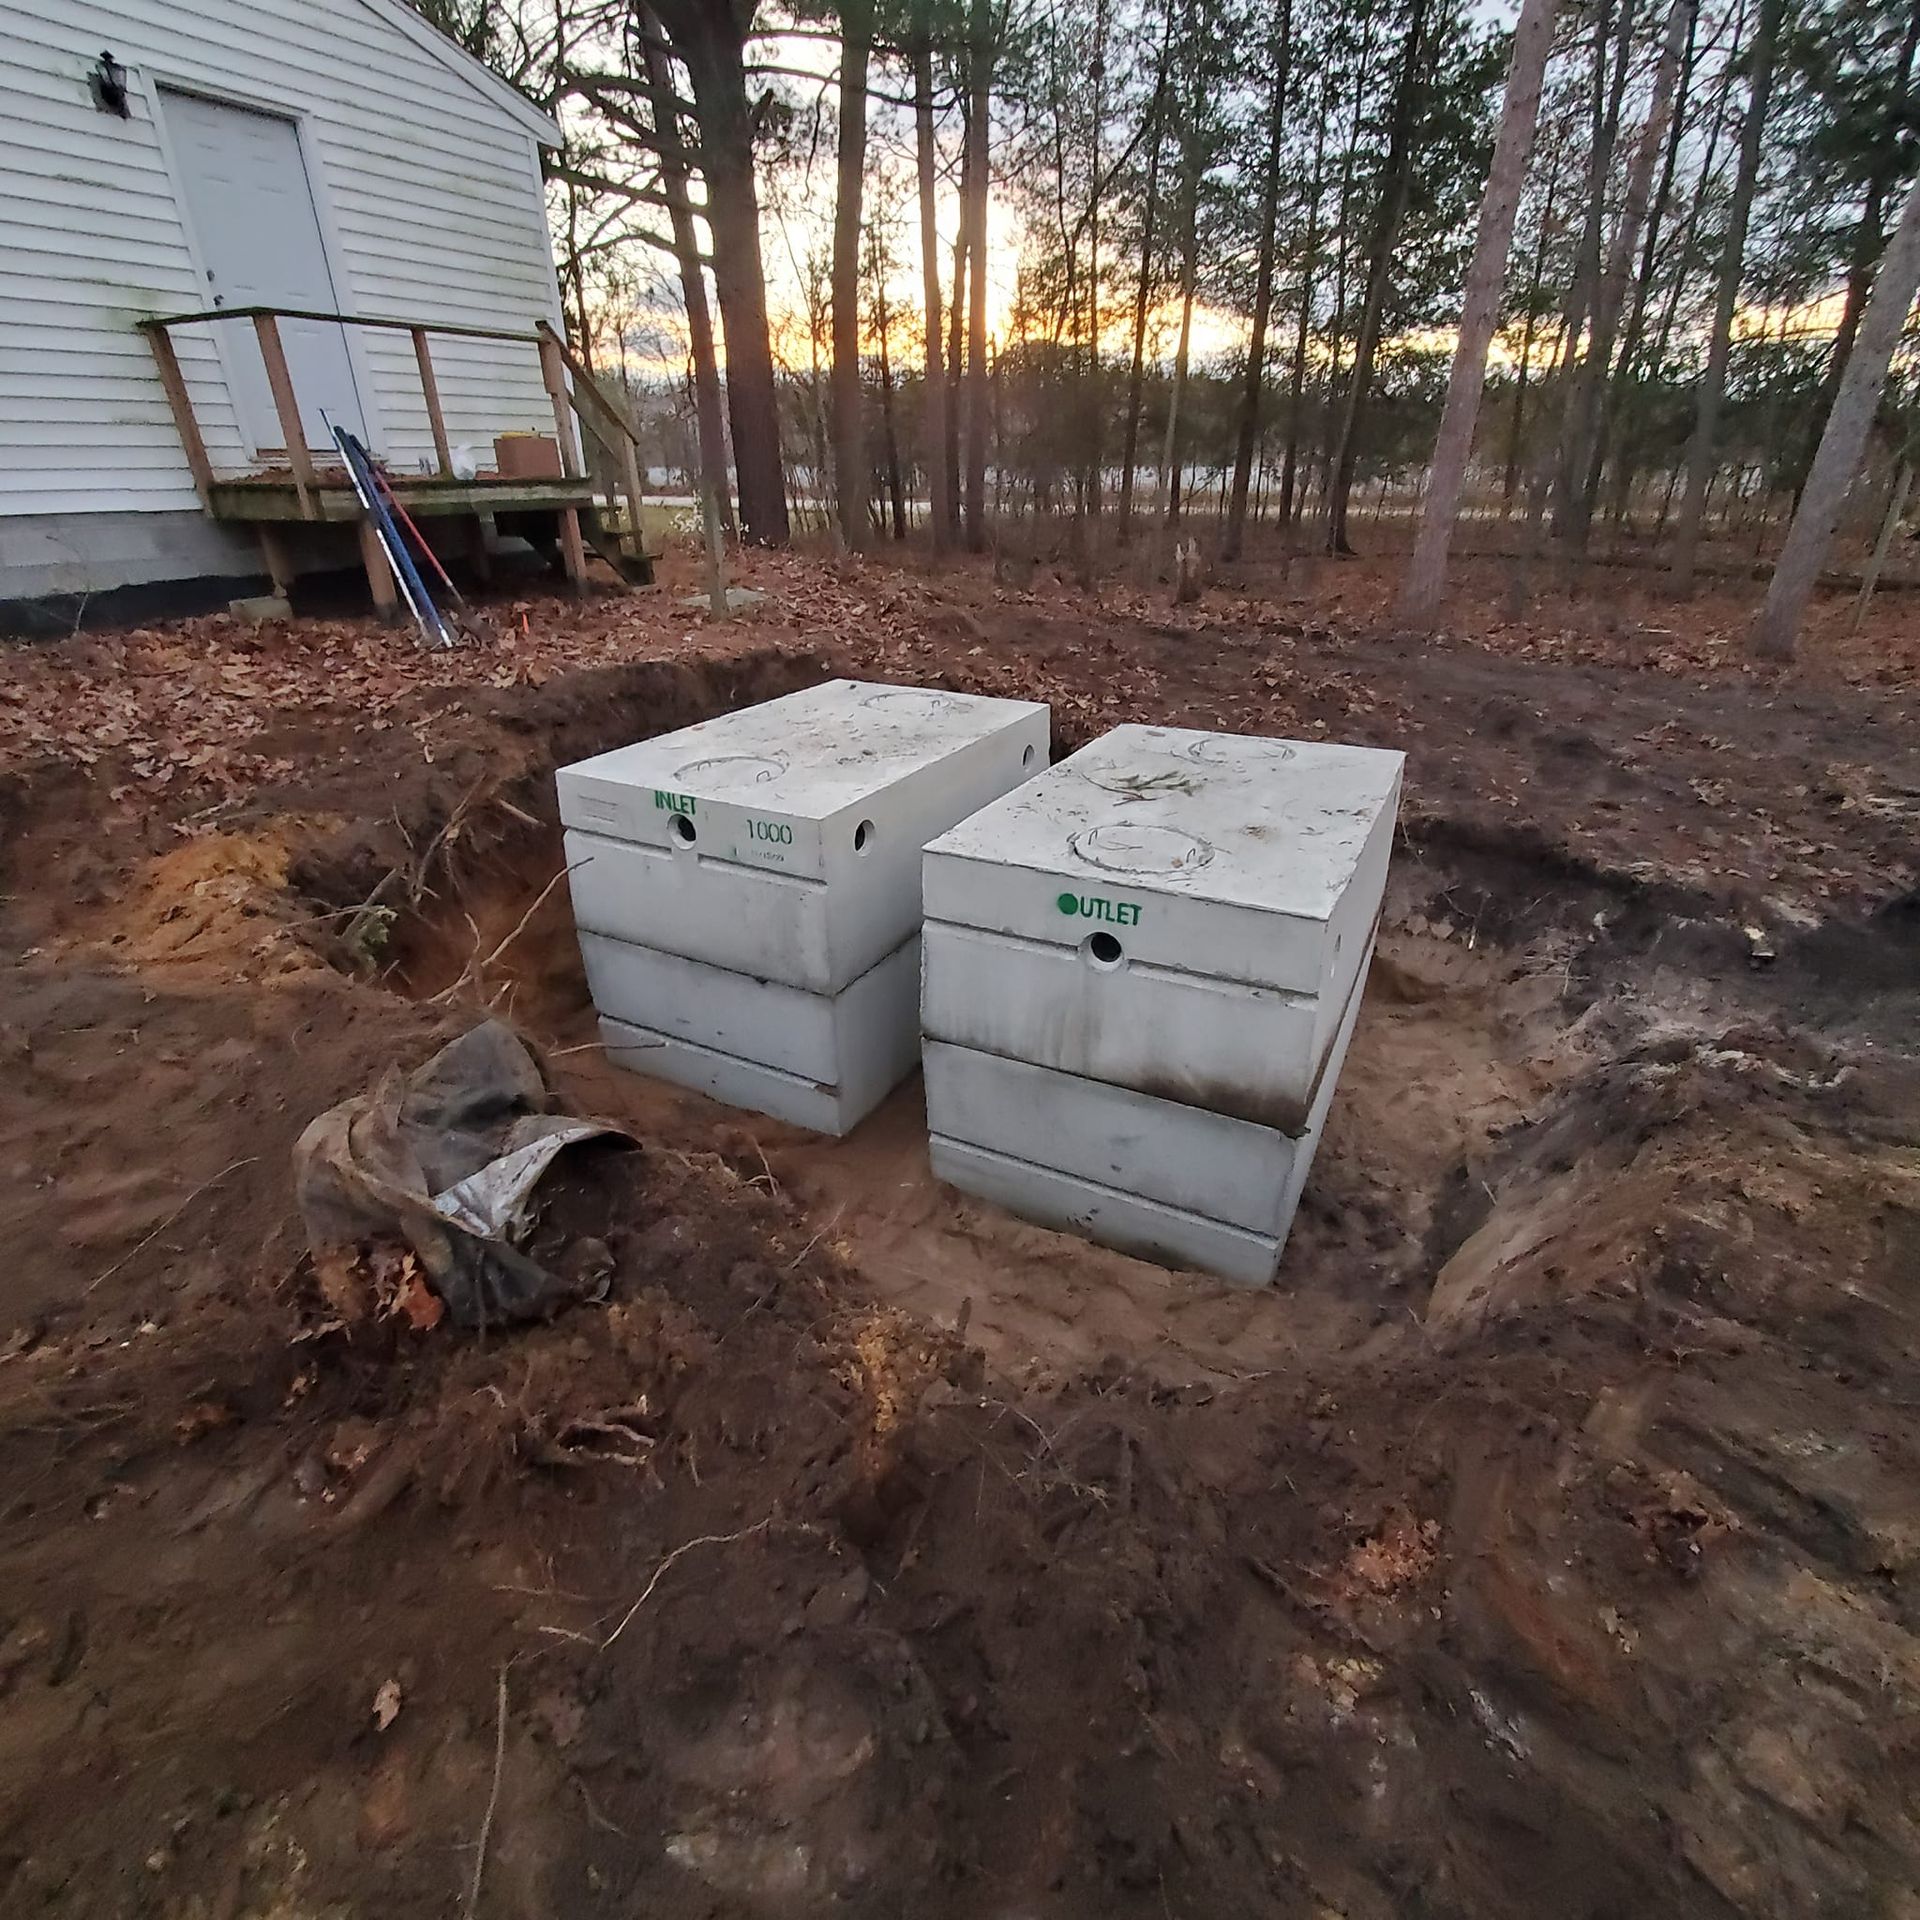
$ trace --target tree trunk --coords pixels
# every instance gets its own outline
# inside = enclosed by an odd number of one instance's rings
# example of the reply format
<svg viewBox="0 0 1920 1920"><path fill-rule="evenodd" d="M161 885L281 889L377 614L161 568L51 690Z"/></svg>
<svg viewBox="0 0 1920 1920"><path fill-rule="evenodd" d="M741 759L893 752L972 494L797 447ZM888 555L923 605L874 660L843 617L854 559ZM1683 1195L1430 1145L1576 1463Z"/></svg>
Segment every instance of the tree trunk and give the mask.
<svg viewBox="0 0 1920 1920"><path fill-rule="evenodd" d="M1553 234L1562 155L1557 146L1549 174L1529 277L1521 350L1509 431L1502 491L1502 518L1509 514L1518 486L1525 421L1525 405L1534 345L1538 329L1539 301L1547 250Z"/></svg>
<svg viewBox="0 0 1920 1920"><path fill-rule="evenodd" d="M866 455L861 377L860 247L867 136L867 87L873 20L872 0L840 0L841 61L838 94L837 177L833 232L831 344L831 424L836 521L841 542L851 552L867 543L869 471Z"/></svg>
<svg viewBox="0 0 1920 1920"><path fill-rule="evenodd" d="M1564 493L1568 443L1573 433L1580 349L1598 293L1603 245L1605 201L1617 139L1631 37L1638 0L1625 0L1617 42L1610 42L1610 0L1602 0L1595 25L1587 210L1565 305L1565 350L1561 432L1550 465L1538 475L1532 498L1531 522L1537 537L1539 515L1550 492L1557 499ZM1609 47L1613 53L1609 80Z"/></svg>
<svg viewBox="0 0 1920 1920"><path fill-rule="evenodd" d="M1902 458L1898 466L1881 527L1862 577L1861 587L1849 625L1850 632L1857 632L1865 620L1890 546L1901 521L1914 477L1914 467L1908 459Z"/></svg>
<svg viewBox="0 0 1920 1920"><path fill-rule="evenodd" d="M808 279L805 290L807 304L810 357L810 375L807 385L811 462L812 504L821 509L823 526L833 526L830 403L831 365L823 366L823 344L831 326L830 275L828 288L822 292L817 263L810 259L807 263Z"/></svg>
<svg viewBox="0 0 1920 1920"><path fill-rule="evenodd" d="M1181 313L1161 465L1160 490L1165 524L1177 525L1181 511L1180 417L1190 360L1191 328L1197 278L1197 221L1193 200L1190 195L1182 258Z"/></svg>
<svg viewBox="0 0 1920 1920"><path fill-rule="evenodd" d="M1681 299L1690 276L1688 272L1707 195L1697 190L1689 208L1677 249L1676 271L1672 275L1647 363L1654 375L1665 365ZM1736 73L1741 60L1747 23L1746 0L1738 0L1732 24L1732 38L1706 119L1708 130L1698 178L1702 182L1712 181L1716 174L1719 144ZM1663 503L1662 522L1667 508Z"/></svg>
<svg viewBox="0 0 1920 1920"><path fill-rule="evenodd" d="M989 413L987 327L987 221L990 179L990 112L995 51L992 0L973 0L970 27L969 60L970 106L966 128L967 162L962 223L971 265L968 293L968 336L965 477L966 540L971 551L979 552L985 549L985 481L990 423Z"/></svg>
<svg viewBox="0 0 1920 1920"><path fill-rule="evenodd" d="M1304 401L1306 365L1320 241L1318 222L1322 189L1328 87L1323 77L1320 113L1316 120L1314 159L1310 183L1306 233L1304 240L1301 287L1290 378L1288 423L1280 487L1280 523L1284 534L1294 525L1301 418ZM1284 551L1291 553L1290 535L1285 540Z"/></svg>
<svg viewBox="0 0 1920 1920"><path fill-rule="evenodd" d="M1251 332L1243 388L1230 495L1221 550L1222 559L1236 560L1241 552L1265 380L1266 336L1272 303L1283 149L1291 50L1291 0L1280 0L1270 58L1273 62L1267 146L1262 184L1261 220Z"/></svg>
<svg viewBox="0 0 1920 1920"><path fill-rule="evenodd" d="M907 522L902 467L895 421L894 384L891 370L890 337L891 311L887 296L884 266L877 249L873 267L876 326L886 482L890 500L893 537L899 543L907 538Z"/></svg>
<svg viewBox="0 0 1920 1920"><path fill-rule="evenodd" d="M725 334L727 392L742 531L747 541L783 546L790 536L759 230L759 209L754 164L754 118L745 87L743 30L731 7L705 5L702 0L656 0L654 10L691 77L706 193L705 214L712 239L713 276Z"/></svg>
<svg viewBox="0 0 1920 1920"><path fill-rule="evenodd" d="M934 552L944 552L950 536L953 510L949 479L947 451L951 432L950 397L943 360L940 278L938 261L936 152L930 39L923 36L912 50L924 315L924 350L923 421Z"/></svg>
<svg viewBox="0 0 1920 1920"><path fill-rule="evenodd" d="M659 154L662 190L666 200L687 321L701 487L711 493L722 528L732 531L733 511L728 475L723 404L712 322L683 153L684 129L676 105L670 64L658 41L657 23L649 13L641 13L645 67L653 124L663 143Z"/></svg>
<svg viewBox="0 0 1920 1920"><path fill-rule="evenodd" d="M1091 108L1091 177L1088 208L1089 263L1088 268L1088 334L1086 403L1090 417L1083 493L1087 514L1097 521L1102 509L1105 411L1104 398L1104 366L1101 351L1101 298L1102 134L1105 118L1105 91L1108 30L1108 0L1097 0L1095 11L1095 48Z"/></svg>
<svg viewBox="0 0 1920 1920"><path fill-rule="evenodd" d="M1346 528L1348 501L1357 464L1359 432L1378 343L1396 241L1410 192L1410 144L1425 77L1422 48L1428 0L1412 0L1405 43L1390 116L1389 139L1381 184L1381 200L1370 239L1369 272L1335 456L1332 462L1327 538L1329 553L1351 554Z"/></svg>
<svg viewBox="0 0 1920 1920"><path fill-rule="evenodd" d="M1635 436L1625 430L1627 411L1644 336L1646 316L1659 257L1659 241L1686 133L1686 110L1695 71L1699 17L1697 4L1690 11L1687 39L1671 114L1659 182L1653 196L1619 356L1610 384L1601 427L1601 447L1612 448L1615 468L1609 516L1617 526L1625 519L1635 469ZM1683 278L1684 259L1676 275Z"/></svg>
<svg viewBox="0 0 1920 1920"><path fill-rule="evenodd" d="M1897 345L1920 286L1920 178L1909 191L1865 309L1832 412L1828 416L1794 520L1777 563L1763 608L1748 635L1749 653L1761 659L1791 659L1805 609L1823 567L1832 535L1861 459Z"/></svg>
<svg viewBox="0 0 1920 1920"><path fill-rule="evenodd" d="M1890 137L1880 144L1863 198L1862 214L1853 235L1843 307L1817 403L1816 418L1829 418L1855 340L1875 267L1885 245L1884 221L1887 201L1900 179L1903 143ZM1920 55L1920 3L1910 4L1891 96L1902 102L1908 101L1916 57Z"/></svg>
<svg viewBox="0 0 1920 1920"><path fill-rule="evenodd" d="M1691 260L1706 195L1697 192L1684 223L1677 260L1646 365L1655 376L1666 365L1669 347L1678 316L1679 303L1689 278L1686 270ZM1723 68L1709 120L1709 131L1699 177L1703 182L1714 178L1718 141L1732 87L1745 21L1744 0L1735 15L1733 42ZM1652 536L1657 541L1665 536L1685 459L1667 471Z"/></svg>
<svg viewBox="0 0 1920 1920"><path fill-rule="evenodd" d="M1528 462L1524 479L1530 534L1536 534L1545 506L1548 482L1544 458ZM1554 335L1552 347L1539 384L1543 393L1552 390L1564 367L1572 346L1563 315L1561 324Z"/></svg>
<svg viewBox="0 0 1920 1920"><path fill-rule="evenodd" d="M1340 364L1348 309L1349 265L1355 242L1353 208L1359 147L1372 60L1376 12L1371 0L1363 0L1362 35L1356 63L1350 126L1342 160L1341 181L1333 230L1337 238L1334 277L1334 301L1328 329L1328 350L1320 387L1319 454L1320 491L1323 509L1331 493L1330 478L1335 450L1336 401L1340 392Z"/></svg>
<svg viewBox="0 0 1920 1920"><path fill-rule="evenodd" d="M1192 320L1198 277L1198 208L1201 171L1195 124L1197 97L1190 91L1185 103L1175 99L1173 116L1180 144L1181 214L1180 320L1164 437L1158 489L1161 518L1169 528L1178 524L1181 512L1183 468L1180 439L1181 415L1190 364ZM1191 60L1196 43L1196 0L1185 0L1183 11L1182 57Z"/></svg>
<svg viewBox="0 0 1920 1920"><path fill-rule="evenodd" d="M1515 33L1502 110L1489 176L1483 195L1445 404L1432 458L1426 499L1401 597L1400 615L1412 624L1431 625L1444 597L1449 547L1472 446L1485 375L1486 359L1499 313L1513 231L1538 117L1545 67L1552 41L1557 0L1525 0Z"/></svg>
<svg viewBox="0 0 1920 1920"><path fill-rule="evenodd" d="M1701 382L1694 428L1687 452L1685 486L1675 534L1674 580L1679 592L1691 591L1708 492L1714 468L1720 413L1723 405L1733 323L1742 282L1747 229L1758 172L1778 41L1787 0L1762 0L1752 55L1752 78L1721 265L1707 363Z"/></svg>
<svg viewBox="0 0 1920 1920"><path fill-rule="evenodd" d="M964 379L965 317L968 294L968 235L964 211L969 199L967 180L972 144L964 135L964 126L960 190L961 218L957 221L952 253L951 290L946 371L947 393L947 452L949 535L957 540L961 532L961 449L965 408ZM963 97L970 100L970 89Z"/></svg>
<svg viewBox="0 0 1920 1920"><path fill-rule="evenodd" d="M1629 169L1624 202L1595 295L1586 351L1573 375L1568 413L1570 430L1564 437L1556 534L1579 551L1586 547L1598 474L1601 411L1629 270L1649 210L1655 169L1665 145L1679 67L1691 30L1695 0L1673 0L1650 94L1648 112Z"/></svg>
<svg viewBox="0 0 1920 1920"><path fill-rule="evenodd" d="M1141 253L1132 325L1132 351L1128 384L1121 481L1117 515L1119 538L1124 542L1130 529L1133 510L1144 387L1144 346L1153 280L1153 255L1163 139L1161 117L1168 80L1171 37L1171 4L1163 40L1154 96L1148 108L1148 169L1143 200Z"/></svg>

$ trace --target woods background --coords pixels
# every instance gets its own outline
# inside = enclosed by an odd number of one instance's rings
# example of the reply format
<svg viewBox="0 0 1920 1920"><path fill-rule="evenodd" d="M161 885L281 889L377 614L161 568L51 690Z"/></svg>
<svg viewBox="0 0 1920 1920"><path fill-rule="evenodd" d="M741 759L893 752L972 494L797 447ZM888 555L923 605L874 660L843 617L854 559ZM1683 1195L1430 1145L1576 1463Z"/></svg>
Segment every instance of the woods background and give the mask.
<svg viewBox="0 0 1920 1920"><path fill-rule="evenodd" d="M1410 622L1437 617L1455 520L1505 552L1656 557L1684 592L1698 572L1788 557L1755 647L1785 650L1837 530L1857 567L1883 565L1907 497L1916 408L1907 324L1920 260L1914 84L1920 5L1888 0L1530 0L1518 23L1469 0L871 0L788 10L722 0L421 0L422 9L563 123L549 188L569 328L592 365L623 383L657 466L750 540L777 543L815 514L849 547L919 532L936 545L1047 538L1089 574L1129 550L1157 566L1234 560L1253 537L1292 552L1351 552L1366 521L1424 516L1402 610Z"/></svg>

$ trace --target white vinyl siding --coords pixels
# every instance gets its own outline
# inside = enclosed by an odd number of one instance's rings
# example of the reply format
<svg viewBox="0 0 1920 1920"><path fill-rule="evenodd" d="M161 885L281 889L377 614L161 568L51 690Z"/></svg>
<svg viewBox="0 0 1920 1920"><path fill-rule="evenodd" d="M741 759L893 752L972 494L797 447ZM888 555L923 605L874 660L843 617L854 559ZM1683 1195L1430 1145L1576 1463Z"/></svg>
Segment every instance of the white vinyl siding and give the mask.
<svg viewBox="0 0 1920 1920"><path fill-rule="evenodd" d="M373 0L9 0L0 9L0 515L192 510L198 503L139 318L207 306L156 112L160 85L196 90L298 120L341 311L371 316L524 329L558 312L531 112L500 98L454 49L436 50ZM553 428L533 347L433 338L433 355L451 440L486 448L497 431ZM409 336L360 329L354 335L372 439L397 468L430 466L433 448ZM216 471L241 473L251 465L209 326L176 331L175 343ZM131 121L97 110L87 77L104 48L130 71Z"/></svg>

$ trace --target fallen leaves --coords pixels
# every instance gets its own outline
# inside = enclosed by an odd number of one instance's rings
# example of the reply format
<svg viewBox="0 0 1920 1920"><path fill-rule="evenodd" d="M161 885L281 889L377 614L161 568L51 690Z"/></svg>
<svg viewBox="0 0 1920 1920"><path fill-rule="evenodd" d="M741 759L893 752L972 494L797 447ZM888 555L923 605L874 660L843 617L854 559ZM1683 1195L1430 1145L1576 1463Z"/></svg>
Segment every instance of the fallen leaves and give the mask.
<svg viewBox="0 0 1920 1920"><path fill-rule="evenodd" d="M1440 1529L1434 1520L1416 1522L1403 1516L1387 1523L1349 1552L1338 1582L1348 1594L1360 1591L1387 1596L1424 1579L1435 1565Z"/></svg>
<svg viewBox="0 0 1920 1920"><path fill-rule="evenodd" d="M368 1246L329 1247L314 1257L314 1272L319 1291L340 1322L350 1326L370 1320L401 1319L415 1332L431 1331L445 1316L445 1303L430 1286L412 1249L382 1243Z"/></svg>
<svg viewBox="0 0 1920 1920"><path fill-rule="evenodd" d="M429 1331L438 1325L445 1315L445 1302L428 1286L410 1253L407 1257L407 1270L399 1281L386 1313L404 1318L411 1329L417 1332Z"/></svg>
<svg viewBox="0 0 1920 1920"><path fill-rule="evenodd" d="M222 814L262 787L315 782L312 740L327 740L330 766L393 765L396 749L438 766L454 758L476 716L582 669L785 648L850 674L1049 702L1056 739L1070 746L1138 718L1294 737L1390 741L1410 751L1407 816L1541 829L1595 869L1737 897L1763 885L1808 906L1883 896L1912 885L1913 789L1866 754L1808 786L1775 738L1744 701L1700 707L1619 738L1603 713L1575 709L1557 729L1542 706L1485 697L1498 674L1402 671L1391 656L1392 565L1297 566L1264 596L1214 585L1197 605L1173 606L1165 584L1110 577L1083 588L1062 568L1028 560L996 581L962 563L935 575L883 562L757 551L736 557L737 579L766 596L753 615L724 623L688 616L673 588L576 601L558 594L496 604L491 645L423 654L372 620L308 620L260 630L223 616L12 649L0 698L0 761L39 757L75 767L124 806L148 808L190 841L219 832ZM1465 566L1451 631L1422 644L1419 656L1482 654L1723 684L1755 677L1742 652L1747 598L1726 591L1673 610L1636 574L1596 573L1582 592L1486 593L1486 580L1507 564L1482 557ZM1839 676L1876 683L1920 644L1900 637L1900 596L1889 594ZM369 967L382 959L386 921L376 914L352 929Z"/></svg>
<svg viewBox="0 0 1920 1920"><path fill-rule="evenodd" d="M279 749L274 736L323 714L351 716L358 730L379 733L405 726L432 761L448 719L444 710L417 712L424 695L464 686L494 691L538 687L565 670L714 649L712 642L669 626L664 596L639 595L591 603L515 604L499 624L505 637L489 647L421 653L373 619L303 619L265 631L226 615L10 648L0 699L0 759L19 765L39 757L72 765L102 781L112 799L164 798L212 812L260 787L294 777L302 763Z"/></svg>

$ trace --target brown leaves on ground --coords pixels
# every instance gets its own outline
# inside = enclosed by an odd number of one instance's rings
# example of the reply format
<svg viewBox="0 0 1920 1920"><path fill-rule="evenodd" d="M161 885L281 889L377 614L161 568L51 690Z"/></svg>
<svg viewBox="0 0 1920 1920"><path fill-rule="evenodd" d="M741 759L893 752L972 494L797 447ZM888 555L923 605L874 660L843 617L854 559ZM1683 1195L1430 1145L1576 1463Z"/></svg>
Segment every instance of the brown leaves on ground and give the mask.
<svg viewBox="0 0 1920 1920"><path fill-rule="evenodd" d="M939 676L982 692L1053 699L1062 733L1094 731L1157 701L1159 677L1122 660L1111 640L1097 690L1060 684L1038 689L1019 651L991 646L1008 621L1056 610L1103 620L1113 632L1137 621L1202 643L1226 628L1277 652L1300 627L1265 601L1214 593L1204 605L1169 607L1165 593L1118 583L1064 595L993 588L964 575L923 576L878 565L833 565L793 553L740 556L738 578L769 596L756 615L719 625L679 603L677 587L577 600L555 594L497 604L491 644L423 653L405 633L367 618L307 618L263 628L224 614L11 648L0 693L0 761L67 763L106 785L109 799L161 799L185 814L184 829L258 787L298 776L306 763L299 731L311 719L352 715L356 733L411 733L429 763L447 736L449 703L430 697L445 690L535 688L565 670L717 655L768 644L793 644L825 654L857 652L873 675ZM986 626L964 604L977 584ZM1285 671L1276 659L1266 684L1275 691Z"/></svg>
<svg viewBox="0 0 1920 1920"><path fill-rule="evenodd" d="M493 644L447 651L421 652L405 633L368 618L307 618L264 628L224 614L11 647L0 689L0 764L45 758L73 766L106 784L109 798L157 797L209 809L304 768L302 742L287 735L310 716L351 714L364 733L411 731L428 759L434 758L438 710L421 710L421 695L439 689L536 687L561 670L716 651L715 642L659 593L578 605L568 600L513 602L499 607Z"/></svg>
<svg viewBox="0 0 1920 1920"><path fill-rule="evenodd" d="M1581 863L1629 882L1733 899L1744 922L1763 923L1909 888L1915 778L1877 750L1900 717L1880 690L1920 670L1908 596L1888 592L1856 636L1844 597L1821 601L1800 668L1754 670L1739 649L1753 594L1739 581L1675 602L1658 571L1593 566L1577 579L1486 556L1463 560L1445 631L1429 640L1400 635L1393 616L1394 554L1338 563L1305 556L1224 573L1194 604L1175 604L1147 545L1086 587L1065 563L989 571L965 558L931 571L911 552L837 561L795 552L739 555L736 578L765 596L751 615L718 623L679 601L690 556L669 555L663 587L578 600L558 594L495 602L489 643L433 654L370 619L308 620L260 630L223 616L11 649L0 699L0 760L77 768L104 794L194 840L221 833L234 808L263 787L312 788L318 743L327 767L396 770L449 763L509 695L581 668L704 663L775 650L849 674L1049 702L1056 741L1069 747L1136 718L1283 736L1391 742L1409 751L1406 822L1462 821L1475 837L1521 827L1556 841ZM351 926L379 941L385 925Z"/></svg>
<svg viewBox="0 0 1920 1920"><path fill-rule="evenodd" d="M1361 1542L1348 1555L1338 1575L1338 1585L1347 1597L1361 1592L1387 1596L1418 1584L1430 1573L1436 1561L1440 1527L1432 1520L1418 1522L1403 1516L1385 1524Z"/></svg>
<svg viewBox="0 0 1920 1920"><path fill-rule="evenodd" d="M429 1286L414 1252L394 1246L376 1245L369 1248L343 1247L328 1249L314 1259L315 1279L323 1299L339 1320L349 1326L372 1320L403 1320L413 1332L431 1331L445 1317L445 1303Z"/></svg>

